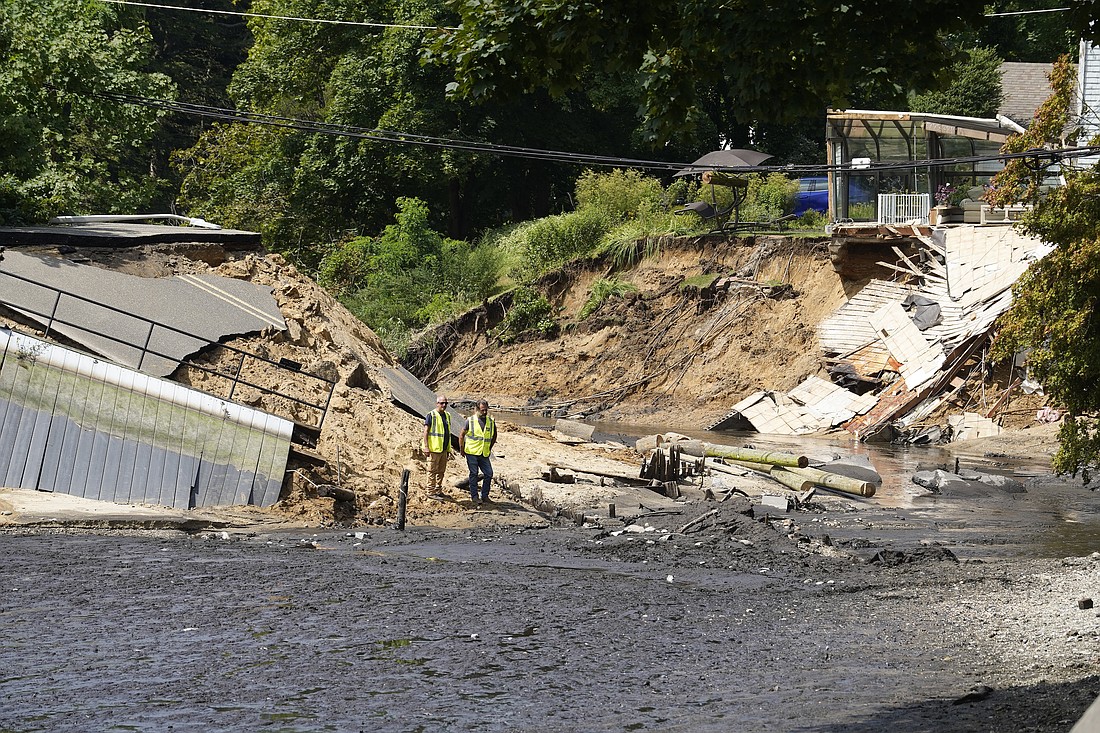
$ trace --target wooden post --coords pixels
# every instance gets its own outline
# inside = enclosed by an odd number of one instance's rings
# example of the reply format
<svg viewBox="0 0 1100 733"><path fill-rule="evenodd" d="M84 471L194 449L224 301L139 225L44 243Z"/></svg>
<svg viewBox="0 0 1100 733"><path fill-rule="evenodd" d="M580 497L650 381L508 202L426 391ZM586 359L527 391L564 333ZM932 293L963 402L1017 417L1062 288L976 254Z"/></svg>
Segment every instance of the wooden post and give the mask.
<svg viewBox="0 0 1100 733"><path fill-rule="evenodd" d="M876 491L875 485L869 482L862 481L849 477L827 472L814 468L787 468L788 472L807 478L815 485L868 498L873 497Z"/></svg>
<svg viewBox="0 0 1100 733"><path fill-rule="evenodd" d="M680 451L688 455L727 458L765 464L795 467L807 467L809 458L791 454L707 443L700 441L683 441L676 444Z"/></svg>
<svg viewBox="0 0 1100 733"><path fill-rule="evenodd" d="M410 476L410 470L406 468L402 471L401 483L399 488L397 521L395 525L396 529L403 531L405 527L409 480Z"/></svg>

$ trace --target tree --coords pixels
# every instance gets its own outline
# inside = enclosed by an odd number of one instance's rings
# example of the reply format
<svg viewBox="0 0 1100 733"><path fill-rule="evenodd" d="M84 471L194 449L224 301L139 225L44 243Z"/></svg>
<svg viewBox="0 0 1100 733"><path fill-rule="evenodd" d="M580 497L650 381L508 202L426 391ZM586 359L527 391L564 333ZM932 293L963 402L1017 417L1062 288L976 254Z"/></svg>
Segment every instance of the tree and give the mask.
<svg viewBox="0 0 1100 733"><path fill-rule="evenodd" d="M985 23L966 35L965 45L969 47L993 47L1004 60L1014 62L1049 63L1064 53L1076 54L1079 35L1072 27L1073 14L1057 10L1067 5L1061 0L998 0L986 4L986 13L1007 13L996 17L989 17ZM1046 9L1053 12L1031 12L1023 14L1009 14L1021 11L1032 11Z"/></svg>
<svg viewBox="0 0 1100 733"><path fill-rule="evenodd" d="M1001 61L995 50L988 48L978 48L970 51L965 59L953 64L944 74L948 86L940 90L933 90L911 96L910 107L913 112L991 118L996 115L1004 98L1000 71Z"/></svg>
<svg viewBox="0 0 1100 733"><path fill-rule="evenodd" d="M427 203L435 226L456 239L511 220L547 215L567 208L579 166L530 157L503 157L442 145L402 145L402 140L419 136L634 157L638 144L636 106L638 84L633 75L589 73L583 89L555 99L540 91L505 101L478 105L446 98L444 89L454 69L423 61L422 52L432 32L406 26L382 29L297 23L268 19L250 20L255 42L246 61L237 69L229 91L237 109L352 127L365 132L388 130L391 134L356 138L320 134L307 129L257 132L255 125L219 125L206 132L199 144L176 158L185 174L183 200L193 213L225 223L261 228L269 245L284 252L305 242L299 256L310 266L317 264L316 251L358 235L378 231L392 219L398 197L416 197ZM256 12L434 27L452 24L455 19L429 0L370 1L344 0L296 0L277 4L264 0L253 5ZM713 129L703 142L689 139L660 153L668 160L691 159L717 142Z"/></svg>
<svg viewBox="0 0 1100 733"><path fill-rule="evenodd" d="M511 96L545 86L556 96L577 87L587 68L637 71L643 79L642 105L651 136L663 141L699 122L700 90L721 87L727 104L740 123L785 122L817 114L828 106L845 106L851 92L861 85L897 89L929 87L936 71L952 63L956 55L944 40L944 33L978 25L983 11L982 4L932 0L920 3L860 3L795 0L763 3L740 0L702 0L693 4L661 0L641 4L622 0L563 0L549 4L540 0L447 0L461 21L457 30L441 32L432 52L455 63L456 75L449 89L458 97L475 100Z"/></svg>
<svg viewBox="0 0 1100 733"><path fill-rule="evenodd" d="M1065 408L1067 415L1060 432L1060 448L1054 459L1055 470L1076 475L1081 470L1086 481L1100 460L1100 429L1095 415L1100 408L1100 172L1095 167L1078 172L1065 168L1066 185L1044 193L1041 184L1043 166L1034 164L1039 158L1013 160L994 178L993 203L1002 204L1023 200L1036 202L1034 210L1024 219L1024 230L1055 246L1054 250L1027 270L1014 289L1015 304L1002 318L993 356L1003 359L1028 348L1028 373L1041 382L1052 403ZM1076 75L1068 56L1058 60L1051 75L1053 94L1039 109L1029 131L1009 140L1003 152L1039 150L1048 145L1059 145L1072 109Z"/></svg>
<svg viewBox="0 0 1100 733"><path fill-rule="evenodd" d="M0 126L5 144L0 148L0 218L9 222L44 220L60 212L132 212L154 197L161 181L149 172L150 149L148 145L161 114L151 109L127 104L99 95L117 93L171 99L175 89L167 75L149 72L149 33L144 27L126 28L115 10L93 3L75 3L68 0L7 0L0 8Z"/></svg>

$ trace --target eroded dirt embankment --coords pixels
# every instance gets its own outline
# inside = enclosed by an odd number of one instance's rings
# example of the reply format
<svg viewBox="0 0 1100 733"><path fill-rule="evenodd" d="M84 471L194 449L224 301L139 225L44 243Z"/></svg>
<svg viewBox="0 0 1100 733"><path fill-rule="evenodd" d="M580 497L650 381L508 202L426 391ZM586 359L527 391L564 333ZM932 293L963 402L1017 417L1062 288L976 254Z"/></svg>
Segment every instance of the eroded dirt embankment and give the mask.
<svg viewBox="0 0 1100 733"><path fill-rule="evenodd" d="M560 414L580 414L640 424L704 425L723 415L737 400L758 389L788 390L823 368L814 328L866 281L845 280L832 266L825 240L766 236L740 238L710 237L666 241L658 254L628 268L616 268L605 260L576 264L540 284L558 310L560 333L553 339L532 339L500 347L487 333L504 311L490 308L483 316L442 327L432 338L447 347L437 371L421 376L458 395L483 395L501 406L543 406ZM637 288L637 292L610 299L585 320L578 317L595 279L612 276ZM706 287L707 275L716 277L714 285Z"/></svg>

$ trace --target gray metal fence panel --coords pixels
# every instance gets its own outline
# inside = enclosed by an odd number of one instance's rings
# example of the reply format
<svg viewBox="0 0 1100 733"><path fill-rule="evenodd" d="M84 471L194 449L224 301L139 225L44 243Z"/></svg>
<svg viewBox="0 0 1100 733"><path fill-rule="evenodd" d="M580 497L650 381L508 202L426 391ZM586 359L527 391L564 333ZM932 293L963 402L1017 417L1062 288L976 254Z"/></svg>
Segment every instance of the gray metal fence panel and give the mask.
<svg viewBox="0 0 1100 733"><path fill-rule="evenodd" d="M83 355L0 328L0 479L5 485L50 490L102 500L167 504L181 508L233 503L274 503L286 464L293 425L289 421Z"/></svg>

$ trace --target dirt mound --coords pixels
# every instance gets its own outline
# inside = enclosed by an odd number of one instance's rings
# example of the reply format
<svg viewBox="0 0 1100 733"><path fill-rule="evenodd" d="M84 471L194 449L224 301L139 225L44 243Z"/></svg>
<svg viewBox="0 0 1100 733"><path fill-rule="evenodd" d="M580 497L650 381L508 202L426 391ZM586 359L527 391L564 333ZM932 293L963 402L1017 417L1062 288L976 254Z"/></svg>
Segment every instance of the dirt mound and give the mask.
<svg viewBox="0 0 1100 733"><path fill-rule="evenodd" d="M413 469L408 514L410 522L460 509L432 505L417 488L425 471L417 453L421 432L421 420L391 403L379 377L380 371L396 363L374 333L315 282L277 254L233 253L214 246L176 245L150 245L132 248L83 250L67 254L80 262L144 277L161 277L189 273L210 273L269 286L287 324L287 331L267 330L261 333L226 340L226 344L273 361L288 360L299 365L301 373L317 375L335 383L320 431L311 449L326 465L292 460L287 469L292 472L273 511L310 525L380 523L394 518L402 468ZM186 364L178 369L172 379L213 394L241 402L308 426L319 423L322 412L300 402L263 391L273 388L305 402L324 405L328 397L327 384L257 360L241 361L238 353L213 346L191 359L192 364L232 375L239 373L237 381Z"/></svg>
<svg viewBox="0 0 1100 733"><path fill-rule="evenodd" d="M617 271L601 260L559 274L550 291L562 325L559 338L496 347L489 342L485 321L461 334L437 380L443 389L456 394L486 395L497 404L516 407L537 405L559 415L578 414L641 424L703 425L720 417L738 400L757 389L789 389L822 369L814 327L844 301L846 284L833 269L823 241L774 237L669 241L658 256L645 259L635 267ZM595 279L613 276L637 288L637 292L607 300L587 320L578 317Z"/></svg>

